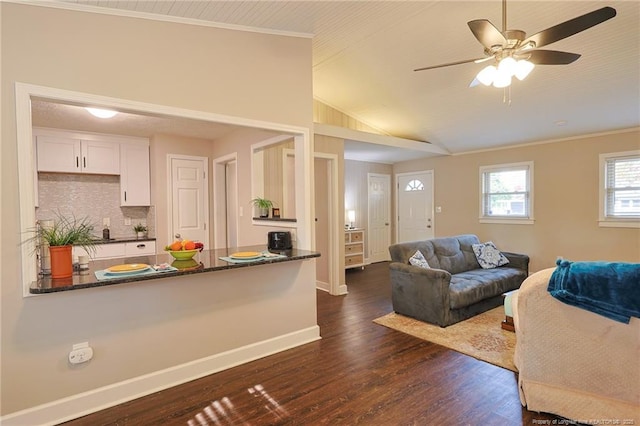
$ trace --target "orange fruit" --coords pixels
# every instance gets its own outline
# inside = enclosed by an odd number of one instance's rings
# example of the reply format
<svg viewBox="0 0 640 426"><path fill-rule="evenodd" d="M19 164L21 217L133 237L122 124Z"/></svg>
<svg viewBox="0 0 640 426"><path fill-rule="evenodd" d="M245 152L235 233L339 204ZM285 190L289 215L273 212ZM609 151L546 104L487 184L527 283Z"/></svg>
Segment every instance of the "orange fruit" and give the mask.
<svg viewBox="0 0 640 426"><path fill-rule="evenodd" d="M182 250L182 245L181 241L174 241L171 245L170 247L172 251L177 251Z"/></svg>
<svg viewBox="0 0 640 426"><path fill-rule="evenodd" d="M187 250L194 250L196 247L195 243L192 241L187 241L184 245L184 249Z"/></svg>

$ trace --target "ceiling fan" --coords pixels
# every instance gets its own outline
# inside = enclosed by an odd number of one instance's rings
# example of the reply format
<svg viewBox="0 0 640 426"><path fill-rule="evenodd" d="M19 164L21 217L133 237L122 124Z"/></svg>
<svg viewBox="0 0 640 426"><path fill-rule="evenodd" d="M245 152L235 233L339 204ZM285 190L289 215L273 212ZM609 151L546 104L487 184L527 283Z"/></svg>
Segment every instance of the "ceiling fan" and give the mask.
<svg viewBox="0 0 640 426"><path fill-rule="evenodd" d="M566 65L575 61L582 55L573 53L551 50L543 50L539 48L571 36L601 23L616 16L616 9L607 6L556 25L539 32L527 38L524 31L507 29L507 23L506 0L502 0L502 31L498 30L490 21L483 19L469 21L468 26L476 38L484 47L485 57L458 61L415 69L414 71L420 71L445 67L473 62L478 63L493 60L492 64L482 69L471 83L470 88L480 84L502 88L510 85L513 76L522 81L531 71L535 65Z"/></svg>

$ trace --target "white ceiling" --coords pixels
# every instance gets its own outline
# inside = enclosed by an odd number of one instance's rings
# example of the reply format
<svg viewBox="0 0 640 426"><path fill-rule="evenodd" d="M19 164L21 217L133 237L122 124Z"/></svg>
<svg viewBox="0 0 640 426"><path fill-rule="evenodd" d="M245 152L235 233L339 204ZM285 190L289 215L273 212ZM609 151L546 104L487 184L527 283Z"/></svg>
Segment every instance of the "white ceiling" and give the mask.
<svg viewBox="0 0 640 426"><path fill-rule="evenodd" d="M618 10L615 18L551 45L549 49L578 53L583 56L573 64L561 66L538 66L525 81L515 81L509 93L490 87L467 88L475 74L485 65L473 63L414 73L415 68L483 56L483 49L466 25L472 19L489 19L498 29L502 26L501 1L198 1L176 0L149 1L83 0L57 0L67 6L96 11L116 10L121 14L140 13L165 19L186 19L313 35L313 73L314 95L318 100L386 133L400 137L430 142L455 153L596 133L640 126L640 1L508 1L508 28L525 30L529 35L607 5ZM504 94L510 95L511 103L503 103ZM362 144L353 147L362 150Z"/></svg>

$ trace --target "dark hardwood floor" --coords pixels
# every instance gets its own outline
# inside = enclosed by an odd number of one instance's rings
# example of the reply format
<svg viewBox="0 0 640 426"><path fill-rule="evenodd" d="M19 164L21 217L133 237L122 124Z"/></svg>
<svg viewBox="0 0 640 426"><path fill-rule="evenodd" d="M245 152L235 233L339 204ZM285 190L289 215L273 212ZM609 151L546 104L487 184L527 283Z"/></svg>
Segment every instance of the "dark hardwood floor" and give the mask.
<svg viewBox="0 0 640 426"><path fill-rule="evenodd" d="M520 404L517 388L517 376L512 372L445 348L374 324L372 320L391 311L388 263L377 263L363 269L347 271L348 295L337 297L318 291L318 320L321 330L322 340L258 360L65 423L69 425L283 425L287 424L306 425L324 424L399 425L453 424L458 425L535 425L537 420L561 420L555 416L527 411Z"/></svg>

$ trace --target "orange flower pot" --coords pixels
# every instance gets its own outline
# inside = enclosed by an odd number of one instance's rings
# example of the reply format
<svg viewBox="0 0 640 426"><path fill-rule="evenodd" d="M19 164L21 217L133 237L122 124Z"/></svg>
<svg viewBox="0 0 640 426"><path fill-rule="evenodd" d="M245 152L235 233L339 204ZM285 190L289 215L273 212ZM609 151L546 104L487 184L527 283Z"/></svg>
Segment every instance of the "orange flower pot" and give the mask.
<svg viewBox="0 0 640 426"><path fill-rule="evenodd" d="M51 277L54 279L72 277L73 273L72 250L72 245L67 245L65 246L53 246L49 247L50 252L51 272Z"/></svg>

